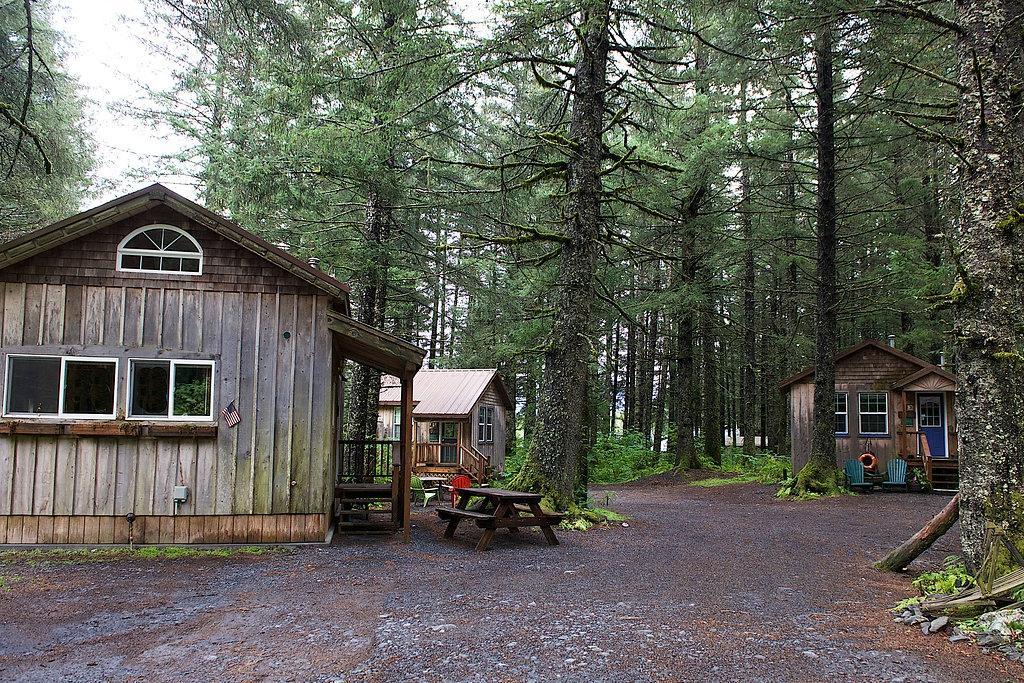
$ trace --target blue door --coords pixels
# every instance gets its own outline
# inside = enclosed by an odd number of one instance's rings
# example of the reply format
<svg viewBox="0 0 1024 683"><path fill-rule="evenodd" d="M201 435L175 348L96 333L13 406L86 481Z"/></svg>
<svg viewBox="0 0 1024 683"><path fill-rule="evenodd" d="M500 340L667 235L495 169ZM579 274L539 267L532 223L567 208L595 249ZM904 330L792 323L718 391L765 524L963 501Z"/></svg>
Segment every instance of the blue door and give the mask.
<svg viewBox="0 0 1024 683"><path fill-rule="evenodd" d="M943 394L939 393L930 394L922 393L918 395L918 427L927 440L930 452L933 457L947 457L947 446L946 413Z"/></svg>

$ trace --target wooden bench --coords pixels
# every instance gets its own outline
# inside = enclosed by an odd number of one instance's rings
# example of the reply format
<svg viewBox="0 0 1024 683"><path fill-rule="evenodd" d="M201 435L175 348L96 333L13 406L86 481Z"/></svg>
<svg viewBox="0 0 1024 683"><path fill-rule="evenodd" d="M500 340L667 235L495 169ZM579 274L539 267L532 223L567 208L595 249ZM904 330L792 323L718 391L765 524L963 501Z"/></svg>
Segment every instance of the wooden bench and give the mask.
<svg viewBox="0 0 1024 683"><path fill-rule="evenodd" d="M544 512L540 506L541 495L537 494L490 488L466 488L457 490L460 497L456 507L439 507L436 512L440 518L449 522L444 534L445 538L452 538L462 520L471 520L484 531L477 547L478 551L487 550L497 529L506 529L513 534L523 527L539 527L550 545L558 545L558 541L551 527L561 521L564 516ZM474 497L483 498L483 503L476 509L468 509L469 500Z"/></svg>

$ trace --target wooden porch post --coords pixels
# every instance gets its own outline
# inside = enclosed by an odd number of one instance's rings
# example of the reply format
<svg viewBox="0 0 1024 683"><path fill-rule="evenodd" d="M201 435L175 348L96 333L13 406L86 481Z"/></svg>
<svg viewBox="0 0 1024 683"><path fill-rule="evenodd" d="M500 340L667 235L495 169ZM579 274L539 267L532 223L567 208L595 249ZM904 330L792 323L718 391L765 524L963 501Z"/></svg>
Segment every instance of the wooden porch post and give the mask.
<svg viewBox="0 0 1024 683"><path fill-rule="evenodd" d="M413 464L412 430L413 426L413 390L414 372L406 371L401 378L401 425L400 429L401 451L401 515L403 531L403 541L408 543L411 539L411 475Z"/></svg>

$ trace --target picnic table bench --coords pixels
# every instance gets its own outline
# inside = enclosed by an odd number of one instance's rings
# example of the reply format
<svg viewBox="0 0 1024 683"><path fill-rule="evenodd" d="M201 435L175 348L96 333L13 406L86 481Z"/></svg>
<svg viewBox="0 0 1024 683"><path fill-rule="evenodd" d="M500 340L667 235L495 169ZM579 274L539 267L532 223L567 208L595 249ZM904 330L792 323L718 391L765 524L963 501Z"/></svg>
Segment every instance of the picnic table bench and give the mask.
<svg viewBox="0 0 1024 683"><path fill-rule="evenodd" d="M563 515L544 512L540 506L541 494L491 488L456 488L459 498L455 507L439 507L436 512L440 518L449 521L443 537L451 539L462 520L470 520L485 531L476 547L477 552L487 550L497 530L503 528L514 534L522 527L539 527L550 545L558 545L558 541L551 527L562 520ZM469 509L469 501L475 497L483 498L483 502L473 509Z"/></svg>

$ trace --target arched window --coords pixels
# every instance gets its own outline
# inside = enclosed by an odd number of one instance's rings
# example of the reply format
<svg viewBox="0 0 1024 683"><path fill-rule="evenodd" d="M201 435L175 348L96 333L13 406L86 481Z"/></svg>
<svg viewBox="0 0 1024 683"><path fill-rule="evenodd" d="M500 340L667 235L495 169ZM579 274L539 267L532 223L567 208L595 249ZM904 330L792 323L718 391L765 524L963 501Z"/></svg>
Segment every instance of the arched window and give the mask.
<svg viewBox="0 0 1024 683"><path fill-rule="evenodd" d="M165 225L151 225L133 231L119 244L117 256L117 269L121 271L194 275L199 275L202 271L202 249L194 238L184 231L176 227Z"/></svg>

